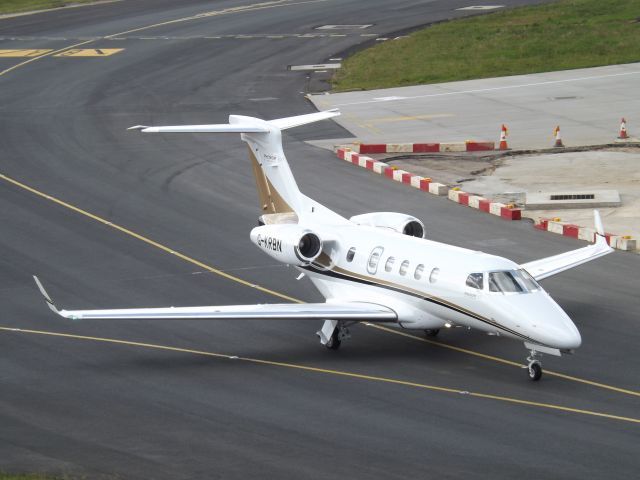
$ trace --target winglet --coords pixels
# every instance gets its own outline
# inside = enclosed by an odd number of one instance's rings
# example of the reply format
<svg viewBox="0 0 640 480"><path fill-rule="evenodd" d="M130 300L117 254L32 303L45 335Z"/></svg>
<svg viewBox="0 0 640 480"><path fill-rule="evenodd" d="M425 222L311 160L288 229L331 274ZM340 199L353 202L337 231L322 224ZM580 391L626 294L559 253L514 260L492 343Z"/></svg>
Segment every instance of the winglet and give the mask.
<svg viewBox="0 0 640 480"><path fill-rule="evenodd" d="M142 130L148 128L147 126L141 125L137 125L135 126L130 127L126 130Z"/></svg>
<svg viewBox="0 0 640 480"><path fill-rule="evenodd" d="M45 299L46 302L49 308L55 313L59 315L61 315L60 311L58 309L53 302L40 281L37 276L33 275L33 277L38 288Z"/></svg>
<svg viewBox="0 0 640 480"><path fill-rule="evenodd" d="M601 247L605 247L606 245L608 251L614 251L609 245L606 238L604 229L602 221L598 210L594 210L594 224L596 231L595 240L595 244Z"/></svg>
<svg viewBox="0 0 640 480"><path fill-rule="evenodd" d="M604 236L605 234L601 218L598 210L594 210L594 222L596 230L599 235Z"/></svg>

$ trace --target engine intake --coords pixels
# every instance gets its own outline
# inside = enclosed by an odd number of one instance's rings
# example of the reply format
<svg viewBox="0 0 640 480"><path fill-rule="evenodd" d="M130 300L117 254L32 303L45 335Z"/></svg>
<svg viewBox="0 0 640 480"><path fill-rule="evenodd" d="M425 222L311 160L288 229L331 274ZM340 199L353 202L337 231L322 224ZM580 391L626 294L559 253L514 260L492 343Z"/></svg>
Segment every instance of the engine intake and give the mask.
<svg viewBox="0 0 640 480"><path fill-rule="evenodd" d="M297 250L304 259L310 262L317 257L320 253L322 249L322 243L320 239L316 234L310 232L303 235L300 239L298 243Z"/></svg>
<svg viewBox="0 0 640 480"><path fill-rule="evenodd" d="M357 224L390 229L402 234L419 238L425 238L426 234L423 222L415 217L405 214L393 212L374 212L366 214L357 215L350 218L351 221Z"/></svg>
<svg viewBox="0 0 640 480"><path fill-rule="evenodd" d="M318 258L322 252L323 247L323 243L319 236L307 228L302 227L297 224L280 224L278 225L265 225L256 227L251 231L250 238L259 248L272 257L284 263L300 266L304 266L308 265Z"/></svg>

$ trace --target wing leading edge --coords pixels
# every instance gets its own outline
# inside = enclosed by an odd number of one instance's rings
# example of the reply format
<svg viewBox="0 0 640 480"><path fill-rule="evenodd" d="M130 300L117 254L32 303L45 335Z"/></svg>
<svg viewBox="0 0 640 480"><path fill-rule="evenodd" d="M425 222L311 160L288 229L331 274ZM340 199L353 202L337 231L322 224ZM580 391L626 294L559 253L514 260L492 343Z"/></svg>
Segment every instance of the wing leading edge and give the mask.
<svg viewBox="0 0 640 480"><path fill-rule="evenodd" d="M66 310L57 308L37 277L33 277L47 304L52 311L65 318L76 320L102 319L121 320L133 319L144 320L170 320L193 319L197 320L234 319L267 319L274 320L278 319L303 320L342 320L380 322L392 322L397 320L397 314L392 310L384 306L371 303L357 302L327 303L245 305L184 307L115 309L93 310Z"/></svg>
<svg viewBox="0 0 640 480"><path fill-rule="evenodd" d="M592 245L560 254L527 263L521 265L521 267L528 271L536 280L541 280L593 260L601 257L614 251L607 243L601 219L598 211L594 209L594 219L596 230L595 239L595 243Z"/></svg>

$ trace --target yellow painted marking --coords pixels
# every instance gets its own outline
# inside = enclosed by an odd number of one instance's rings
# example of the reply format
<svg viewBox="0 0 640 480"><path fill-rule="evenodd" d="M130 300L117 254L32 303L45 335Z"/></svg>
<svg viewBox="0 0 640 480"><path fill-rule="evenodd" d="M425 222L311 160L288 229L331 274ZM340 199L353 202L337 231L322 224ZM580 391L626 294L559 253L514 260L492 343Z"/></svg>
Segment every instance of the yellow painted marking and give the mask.
<svg viewBox="0 0 640 480"><path fill-rule="evenodd" d="M208 17L259 10L270 8L282 7L296 5L311 3L324 2L329 0L311 0L286 3L289 0L276 0L271 2L266 2L255 4L230 8L218 11L206 12L205 13L150 25L134 29L105 36L107 39L120 36L126 34L136 32L180 22L190 21ZM0 77L8 73L32 62L64 51L82 46L97 41L92 39L72 45L37 56L6 69L0 72Z"/></svg>
<svg viewBox="0 0 640 480"><path fill-rule="evenodd" d="M343 116L362 128L371 131L375 135L380 135L384 134L384 132L370 123L363 123L359 116L352 114L342 113Z"/></svg>
<svg viewBox="0 0 640 480"><path fill-rule="evenodd" d="M368 324L370 326L386 332L410 338L422 342L438 346L459 352L516 367L522 368L524 365L519 363L493 356L458 347L448 344L423 338L401 331L378 325ZM580 378L544 369L544 374L596 387L635 396L640 396L640 392L632 390L617 387Z"/></svg>
<svg viewBox="0 0 640 480"><path fill-rule="evenodd" d="M214 273L225 278L293 303L306 303L301 300L247 281L187 256L159 243L75 206L40 191L0 173L0 178L16 186L36 195L119 231L125 234L142 241L163 251L195 265L210 273ZM377 325L369 324L376 329L416 340L499 363L522 368L522 364L494 356L484 354L441 342L434 341L412 335L405 332ZM546 374L600 388L636 396L640 396L640 392L625 389L551 371L545 370Z"/></svg>
<svg viewBox="0 0 640 480"><path fill-rule="evenodd" d="M200 13L192 16L175 19L159 23L141 27L118 33L106 36L105 38L109 38L142 31L149 29L173 24L201 19L210 17L219 16L237 13L290 6L311 3L324 2L329 0L311 0L295 2L290 2L290 0L273 0L254 4L227 8L222 10L213 11Z"/></svg>
<svg viewBox="0 0 640 480"><path fill-rule="evenodd" d="M120 52L124 50L123 48L107 48L105 49L72 49L66 50L60 53L53 55L55 57L101 57L110 56Z"/></svg>
<svg viewBox="0 0 640 480"><path fill-rule="evenodd" d="M229 355L212 352L138 342L107 338L78 335L55 332L13 328L9 327L0 327L0 331L31 334L107 343L192 354L217 358L231 359L248 363L293 369L310 372L344 377L389 384L398 385L426 390L492 400L521 405L541 408L608 419L640 424L640 419L581 409L564 406L483 393L471 392L465 390L400 380L392 378L361 374L345 371L326 369L304 365Z"/></svg>
<svg viewBox="0 0 640 480"><path fill-rule="evenodd" d="M33 194L76 212L144 242L159 249L200 267L206 271L216 274L233 281L294 303L304 303L303 301L246 281L184 255L143 236L49 195L39 191L0 173L0 178ZM275 1L231 8L219 11L215 11L151 25L127 31L109 35L103 38L112 38L173 23L220 15L311 3L324 2L329 0L312 0L284 3L288 0L275 0ZM395 334L401 335L460 352L513 366L522 367L519 363L446 344L416 337L402 332L375 325L376 328ZM96 40L89 40L55 50L47 51L0 72L1 76L39 59L53 55L91 43ZM568 380L586 384L596 387L633 395L640 396L640 392L623 389L555 372L546 371L547 374ZM380 130L372 126L359 124L361 127L380 132Z"/></svg>
<svg viewBox="0 0 640 480"><path fill-rule="evenodd" d="M41 55L52 51L52 49L0 49L0 58L7 58L9 57L13 58L26 57L36 57Z"/></svg>
<svg viewBox="0 0 640 480"><path fill-rule="evenodd" d="M209 272L222 276L222 277L294 303L304 303L302 301L286 295L249 282L210 266L145 237L130 230L61 200L57 198L46 194L13 179L1 173L0 178L10 183L34 194L89 218L119 231L168 253L197 266Z"/></svg>
<svg viewBox="0 0 640 480"><path fill-rule="evenodd" d="M371 124L380 123L390 123L406 121L428 120L453 117L456 115L448 113L437 113L435 114L429 114L410 116L397 116L377 118L372 119L368 122Z"/></svg>
<svg viewBox="0 0 640 480"><path fill-rule="evenodd" d="M83 42L82 42L56 50L51 51L35 57L31 58L6 69L0 72L0 77L16 69L45 57L47 57L66 50L88 44L95 40L88 40Z"/></svg>

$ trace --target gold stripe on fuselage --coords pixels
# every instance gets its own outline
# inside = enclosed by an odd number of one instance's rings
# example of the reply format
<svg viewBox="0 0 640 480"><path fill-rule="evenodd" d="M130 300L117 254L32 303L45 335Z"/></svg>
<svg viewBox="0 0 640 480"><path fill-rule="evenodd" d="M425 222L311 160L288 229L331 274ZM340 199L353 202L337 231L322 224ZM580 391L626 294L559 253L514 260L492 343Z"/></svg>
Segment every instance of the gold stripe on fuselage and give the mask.
<svg viewBox="0 0 640 480"><path fill-rule="evenodd" d="M512 330L498 323L494 320L485 317L477 313L458 305L416 289L392 282L364 275L335 266L324 271L332 272L336 274L364 281L375 286L391 288L402 293L413 295L441 306L453 310L482 322L500 329L522 339L526 339L535 343L540 343L527 336ZM322 274L323 272L319 270L317 272Z"/></svg>

